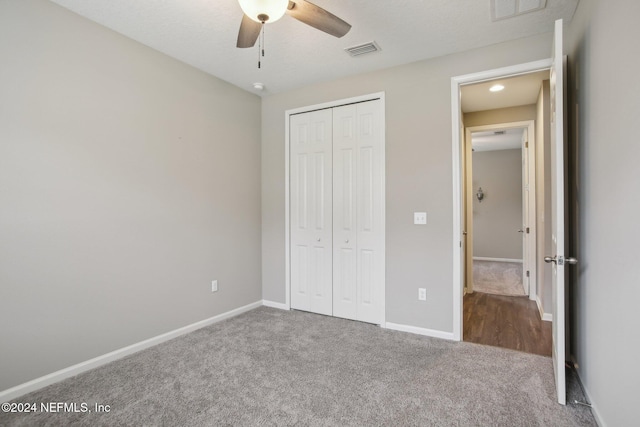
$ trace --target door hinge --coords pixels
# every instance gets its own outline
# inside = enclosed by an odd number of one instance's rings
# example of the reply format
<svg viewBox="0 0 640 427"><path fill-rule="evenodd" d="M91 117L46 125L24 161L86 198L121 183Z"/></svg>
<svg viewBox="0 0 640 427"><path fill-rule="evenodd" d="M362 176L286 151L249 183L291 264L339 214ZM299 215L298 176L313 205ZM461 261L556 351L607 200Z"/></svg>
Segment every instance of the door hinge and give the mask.
<svg viewBox="0 0 640 427"><path fill-rule="evenodd" d="M529 278L530 276L530 271L526 271L526 277Z"/></svg>
<svg viewBox="0 0 640 427"><path fill-rule="evenodd" d="M525 148L528 148L528 142L529 141L525 142Z"/></svg>
<svg viewBox="0 0 640 427"><path fill-rule="evenodd" d="M530 232L530 228L528 227L526 227L526 233L529 234Z"/></svg>

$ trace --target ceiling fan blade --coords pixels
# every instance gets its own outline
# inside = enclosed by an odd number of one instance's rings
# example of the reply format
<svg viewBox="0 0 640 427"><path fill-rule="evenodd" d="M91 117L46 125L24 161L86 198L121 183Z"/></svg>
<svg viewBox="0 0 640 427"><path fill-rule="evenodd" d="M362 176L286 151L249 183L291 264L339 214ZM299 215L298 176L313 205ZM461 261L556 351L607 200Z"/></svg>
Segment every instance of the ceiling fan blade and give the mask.
<svg viewBox="0 0 640 427"><path fill-rule="evenodd" d="M289 1L288 9L286 13L296 19L319 30L339 38L348 33L351 28L351 25L322 8L306 0L298 0L294 1Z"/></svg>
<svg viewBox="0 0 640 427"><path fill-rule="evenodd" d="M243 15L242 21L240 27L238 35L237 44L237 48L248 48L254 46L262 28L262 24L253 20L246 15Z"/></svg>

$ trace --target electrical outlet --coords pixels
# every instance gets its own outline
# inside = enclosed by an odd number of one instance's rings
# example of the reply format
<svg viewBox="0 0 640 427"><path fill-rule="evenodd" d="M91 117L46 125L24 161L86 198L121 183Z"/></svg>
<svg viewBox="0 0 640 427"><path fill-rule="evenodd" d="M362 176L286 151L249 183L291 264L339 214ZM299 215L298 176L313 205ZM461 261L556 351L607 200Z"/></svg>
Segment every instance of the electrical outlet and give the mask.
<svg viewBox="0 0 640 427"><path fill-rule="evenodd" d="M417 225L426 225L427 223L427 213L425 212L414 212L414 224Z"/></svg>
<svg viewBox="0 0 640 427"><path fill-rule="evenodd" d="M218 282L217 280L213 280L211 283L211 292L217 292L218 290Z"/></svg>
<svg viewBox="0 0 640 427"><path fill-rule="evenodd" d="M421 301L426 301L427 297L427 295L426 288L419 288L418 291L418 299Z"/></svg>

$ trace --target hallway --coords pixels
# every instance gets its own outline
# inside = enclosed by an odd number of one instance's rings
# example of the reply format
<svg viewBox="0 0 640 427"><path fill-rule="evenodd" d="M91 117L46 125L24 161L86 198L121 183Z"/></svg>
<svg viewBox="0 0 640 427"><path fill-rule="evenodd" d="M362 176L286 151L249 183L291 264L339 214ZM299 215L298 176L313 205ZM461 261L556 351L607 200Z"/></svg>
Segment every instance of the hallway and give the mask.
<svg viewBox="0 0 640 427"><path fill-rule="evenodd" d="M551 322L542 321L535 302L525 297L501 296L478 292L464 295L463 341L512 349L525 352L547 356L551 356L552 337Z"/></svg>

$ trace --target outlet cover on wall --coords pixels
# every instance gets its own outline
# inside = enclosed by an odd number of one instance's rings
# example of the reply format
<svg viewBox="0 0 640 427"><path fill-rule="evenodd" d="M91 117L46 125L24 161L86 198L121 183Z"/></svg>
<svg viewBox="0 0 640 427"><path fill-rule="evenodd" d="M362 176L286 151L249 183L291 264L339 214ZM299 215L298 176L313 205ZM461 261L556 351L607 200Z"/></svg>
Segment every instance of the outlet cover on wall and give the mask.
<svg viewBox="0 0 640 427"><path fill-rule="evenodd" d="M213 280L211 283L211 292L217 292L218 290L218 282L217 280Z"/></svg>
<svg viewBox="0 0 640 427"><path fill-rule="evenodd" d="M417 225L426 225L427 223L427 213L425 212L414 212L414 224Z"/></svg>
<svg viewBox="0 0 640 427"><path fill-rule="evenodd" d="M421 301L426 301L427 295L426 288L419 288L418 299Z"/></svg>

